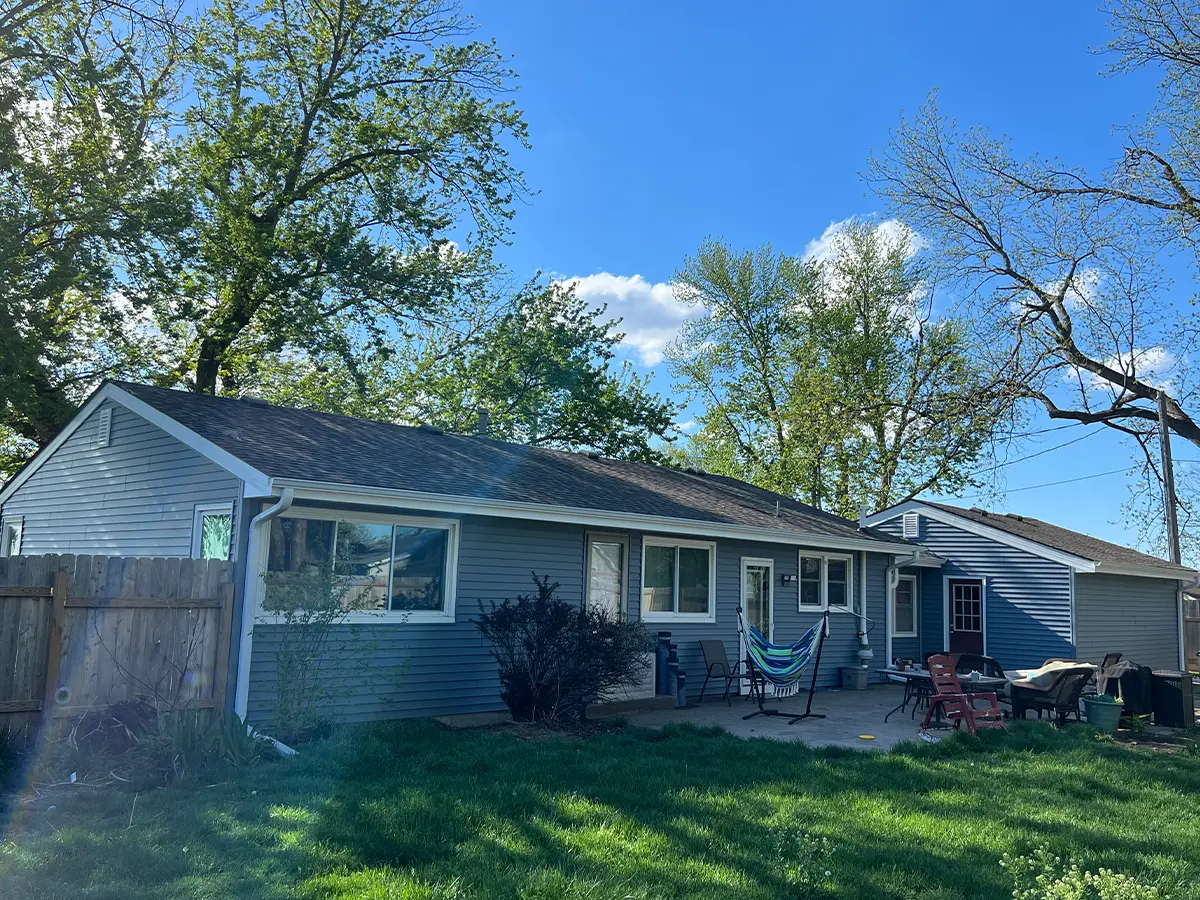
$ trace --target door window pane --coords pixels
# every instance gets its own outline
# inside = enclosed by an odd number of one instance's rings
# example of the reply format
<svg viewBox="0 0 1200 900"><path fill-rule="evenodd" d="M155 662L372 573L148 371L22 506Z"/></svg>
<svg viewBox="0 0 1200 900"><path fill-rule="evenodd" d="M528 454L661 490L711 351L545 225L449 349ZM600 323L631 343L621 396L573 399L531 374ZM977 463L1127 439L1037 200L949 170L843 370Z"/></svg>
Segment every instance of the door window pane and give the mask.
<svg viewBox="0 0 1200 900"><path fill-rule="evenodd" d="M645 610L653 612L674 612L675 562L675 547L647 545L645 549L645 559L643 577L643 602Z"/></svg>
<svg viewBox="0 0 1200 900"><path fill-rule="evenodd" d="M910 634L915 633L915 600L913 588L913 581L906 579L901 579L895 589L895 598L893 634Z"/></svg>
<svg viewBox="0 0 1200 900"><path fill-rule="evenodd" d="M709 552L707 548L682 547L678 549L679 563L679 596L678 613L703 614L708 613L709 589Z"/></svg>
<svg viewBox="0 0 1200 900"><path fill-rule="evenodd" d="M588 599L591 606L601 609L611 617L619 617L622 605L624 562L623 558L624 544L618 541L605 541L595 540L590 543L588 585Z"/></svg>
<svg viewBox="0 0 1200 900"><path fill-rule="evenodd" d="M444 580L449 533L446 529L414 527L397 525L394 529L391 604L391 610L429 610L440 611L445 608Z"/></svg>

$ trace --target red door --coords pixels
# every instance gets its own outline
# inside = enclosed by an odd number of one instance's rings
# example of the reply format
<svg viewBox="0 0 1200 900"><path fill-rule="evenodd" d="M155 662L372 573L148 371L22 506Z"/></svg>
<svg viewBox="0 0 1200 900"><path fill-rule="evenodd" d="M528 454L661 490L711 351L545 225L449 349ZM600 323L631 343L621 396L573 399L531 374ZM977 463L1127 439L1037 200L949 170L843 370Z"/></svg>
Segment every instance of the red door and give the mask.
<svg viewBox="0 0 1200 900"><path fill-rule="evenodd" d="M977 579L952 579L948 582L949 652L984 654L983 617L983 583Z"/></svg>

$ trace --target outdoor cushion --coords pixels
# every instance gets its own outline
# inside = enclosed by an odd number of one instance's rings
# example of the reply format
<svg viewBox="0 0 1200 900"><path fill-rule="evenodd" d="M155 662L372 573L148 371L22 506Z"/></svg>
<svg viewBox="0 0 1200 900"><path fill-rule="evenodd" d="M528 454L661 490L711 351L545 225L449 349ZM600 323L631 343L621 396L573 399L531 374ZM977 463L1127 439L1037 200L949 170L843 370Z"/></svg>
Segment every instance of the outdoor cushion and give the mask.
<svg viewBox="0 0 1200 900"><path fill-rule="evenodd" d="M1046 663L1041 667L1021 678L1013 679L1011 685L1038 691L1048 691L1056 684L1059 676L1066 670L1088 669L1094 672L1099 671L1099 667L1089 663L1070 661L1055 660Z"/></svg>

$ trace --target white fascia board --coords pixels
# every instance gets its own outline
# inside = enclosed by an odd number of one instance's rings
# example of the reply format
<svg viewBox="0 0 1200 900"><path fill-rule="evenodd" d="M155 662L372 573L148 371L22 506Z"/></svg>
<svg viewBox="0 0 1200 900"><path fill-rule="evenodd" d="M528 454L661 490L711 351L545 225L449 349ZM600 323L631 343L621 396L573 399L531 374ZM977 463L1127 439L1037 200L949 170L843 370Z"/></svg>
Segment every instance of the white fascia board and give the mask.
<svg viewBox="0 0 1200 900"><path fill-rule="evenodd" d="M916 500L910 500L867 517L865 522L869 527L888 521L906 512L915 511L928 518L999 543L1066 566L1078 572L1093 572L1097 570L1097 562L1053 548L925 504Z"/></svg>
<svg viewBox="0 0 1200 900"><path fill-rule="evenodd" d="M33 475L76 430L90 417L106 398L107 385L104 390L94 393L84 405L59 433L43 448L38 452L37 456L0 489L0 504L2 504Z"/></svg>
<svg viewBox="0 0 1200 900"><path fill-rule="evenodd" d="M245 486L244 495L248 497L271 496L271 478L199 435L150 405L112 384L106 384L95 392L57 436L41 450L36 458L0 490L0 505L5 501L40 468L69 437L107 400L117 403L159 428L243 481Z"/></svg>
<svg viewBox="0 0 1200 900"><path fill-rule="evenodd" d="M721 538L810 547L888 553L912 553L912 545L861 538L842 538L803 532L779 530L721 523L526 502L470 498L454 495L348 485L343 486L322 482L275 478L271 483L276 492L285 487L294 488L296 499L334 503L382 506L401 506L409 509L574 524L606 529L633 530L709 538Z"/></svg>

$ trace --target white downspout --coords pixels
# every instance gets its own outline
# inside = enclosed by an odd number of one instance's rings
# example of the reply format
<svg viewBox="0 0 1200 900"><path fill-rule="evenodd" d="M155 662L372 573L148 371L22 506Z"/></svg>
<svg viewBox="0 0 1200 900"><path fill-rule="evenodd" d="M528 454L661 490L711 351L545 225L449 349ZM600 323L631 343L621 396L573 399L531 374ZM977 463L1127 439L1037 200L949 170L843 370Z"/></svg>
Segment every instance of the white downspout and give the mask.
<svg viewBox="0 0 1200 900"><path fill-rule="evenodd" d="M891 666L893 659L892 628L893 628L892 613L894 606L894 593L900 579L900 569L918 563L923 557L923 551L919 549L908 557L894 558L886 571L885 613L886 631L886 639L885 643L887 655L885 665ZM919 603L918 598L914 597L914 605Z"/></svg>
<svg viewBox="0 0 1200 900"><path fill-rule="evenodd" d="M858 605L859 621L858 637L860 642L860 649L857 654L861 667L868 668L874 652L870 649L867 631L867 618L866 614L867 594L866 584L867 580L867 555L865 551L860 551L861 575L859 583L859 601Z"/></svg>
<svg viewBox="0 0 1200 900"><path fill-rule="evenodd" d="M244 721L247 715L253 627L258 604L258 590L261 577L259 555L261 526L289 509L294 501L294 488L287 487L282 489L279 501L254 517L250 523L246 559L246 570L243 594L243 605L241 617L241 636L237 669L237 680L235 696L235 714Z"/></svg>

